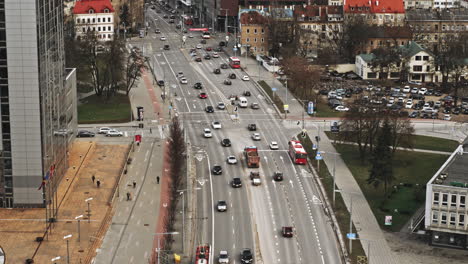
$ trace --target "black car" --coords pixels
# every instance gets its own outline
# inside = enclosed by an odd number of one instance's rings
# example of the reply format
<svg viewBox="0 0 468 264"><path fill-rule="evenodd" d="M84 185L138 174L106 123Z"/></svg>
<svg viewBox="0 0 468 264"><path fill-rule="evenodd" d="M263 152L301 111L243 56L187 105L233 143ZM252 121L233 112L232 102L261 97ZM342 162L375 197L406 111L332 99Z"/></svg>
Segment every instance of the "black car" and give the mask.
<svg viewBox="0 0 468 264"><path fill-rule="evenodd" d="M452 112L452 113L456 115L460 114L461 110L461 108L459 107L457 107L453 109Z"/></svg>
<svg viewBox="0 0 468 264"><path fill-rule="evenodd" d="M464 108L463 110L463 114L468 115L468 108Z"/></svg>
<svg viewBox="0 0 468 264"><path fill-rule="evenodd" d="M213 73L218 74L222 73L221 72L219 68L217 68L213 70Z"/></svg>
<svg viewBox="0 0 468 264"><path fill-rule="evenodd" d="M170 50L170 46L168 45L164 45L164 50Z"/></svg>
<svg viewBox="0 0 468 264"><path fill-rule="evenodd" d="M245 96L251 96L251 95L250 91L244 91L243 94Z"/></svg>
<svg viewBox="0 0 468 264"><path fill-rule="evenodd" d="M158 80L157 83L159 86L164 86L165 84L164 80Z"/></svg>
<svg viewBox="0 0 468 264"><path fill-rule="evenodd" d="M208 54L207 53L204 57L205 60L210 60L211 58L212 57Z"/></svg>
<svg viewBox="0 0 468 264"><path fill-rule="evenodd" d="M240 255L241 263L244 264L248 264L253 263L253 255L251 249L247 248L243 248Z"/></svg>
<svg viewBox="0 0 468 264"><path fill-rule="evenodd" d="M83 131L79 131L77 134L77 137L95 137L95 133L94 133L90 131L82 130Z"/></svg>
<svg viewBox="0 0 468 264"><path fill-rule="evenodd" d="M226 63L222 63L221 65L220 63L220 68L223 69L228 69L228 65Z"/></svg>
<svg viewBox="0 0 468 264"><path fill-rule="evenodd" d="M236 79L236 75L233 73L232 73L228 75L228 78L232 79Z"/></svg>
<svg viewBox="0 0 468 264"><path fill-rule="evenodd" d="M222 173L222 167L219 165L215 165L214 167L213 165L212 172L214 175L221 175Z"/></svg>
<svg viewBox="0 0 468 264"><path fill-rule="evenodd" d="M434 96L441 96L442 94L442 92L438 90L437 89L434 93Z"/></svg>
<svg viewBox="0 0 468 264"><path fill-rule="evenodd" d="M206 40L204 39L203 39L199 42L202 44L206 44Z"/></svg>
<svg viewBox="0 0 468 264"><path fill-rule="evenodd" d="M231 146L231 142L230 139L226 138L221 140L221 145L225 147L229 147Z"/></svg>
<svg viewBox="0 0 468 264"><path fill-rule="evenodd" d="M198 82L196 82L193 87L196 89L202 89L203 88L202 83Z"/></svg>
<svg viewBox="0 0 468 264"><path fill-rule="evenodd" d="M176 25L176 29L181 29L181 25L177 24L179 25Z"/></svg>
<svg viewBox="0 0 468 264"><path fill-rule="evenodd" d="M175 23L174 19L170 19L168 23Z"/></svg>
<svg viewBox="0 0 468 264"><path fill-rule="evenodd" d="M155 33L158 34L162 33L161 32L159 29L155 29Z"/></svg>
<svg viewBox="0 0 468 264"><path fill-rule="evenodd" d="M169 16L165 14L164 16L163 14L163 18L167 19L168 17Z"/></svg>
<svg viewBox="0 0 468 264"><path fill-rule="evenodd" d="M231 182L232 187L234 188L238 188L242 187L242 182L240 178L236 177L237 178L233 178L233 180Z"/></svg>
<svg viewBox="0 0 468 264"><path fill-rule="evenodd" d="M222 42L219 42L219 46L221 47L225 46L226 43L224 41L220 41Z"/></svg>
<svg viewBox="0 0 468 264"><path fill-rule="evenodd" d="M273 176L273 180L276 181L283 181L283 173L281 172L275 172Z"/></svg>
<svg viewBox="0 0 468 264"><path fill-rule="evenodd" d="M229 79L225 79L227 80L224 80L224 84L227 85L231 85L232 83Z"/></svg>
<svg viewBox="0 0 468 264"><path fill-rule="evenodd" d="M214 113L214 109L213 106L206 106L205 111L208 113Z"/></svg>
<svg viewBox="0 0 468 264"><path fill-rule="evenodd" d="M415 118L419 116L419 112L415 111L414 111L408 116L411 118Z"/></svg>
<svg viewBox="0 0 468 264"><path fill-rule="evenodd" d="M222 50L222 48L220 47L216 47L215 46L214 51L219 52L223 51Z"/></svg>
<svg viewBox="0 0 468 264"><path fill-rule="evenodd" d="M256 124L249 124L248 126L248 130L251 131L256 131L257 127L256 129Z"/></svg>
<svg viewBox="0 0 468 264"><path fill-rule="evenodd" d="M443 111L444 114L450 114L451 112L451 108L449 107L445 107Z"/></svg>

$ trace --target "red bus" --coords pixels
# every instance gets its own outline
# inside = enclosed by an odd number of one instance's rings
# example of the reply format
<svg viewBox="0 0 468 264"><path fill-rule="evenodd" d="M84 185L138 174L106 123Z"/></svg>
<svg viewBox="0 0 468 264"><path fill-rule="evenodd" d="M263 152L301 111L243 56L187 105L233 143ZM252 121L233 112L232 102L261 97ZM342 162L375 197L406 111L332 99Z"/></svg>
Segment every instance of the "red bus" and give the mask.
<svg viewBox="0 0 468 264"><path fill-rule="evenodd" d="M295 164L299 164L304 165L307 163L307 153L300 142L301 141L294 140L292 140L288 142L289 148L289 154L292 160Z"/></svg>
<svg viewBox="0 0 468 264"><path fill-rule="evenodd" d="M236 57L230 57L229 60L229 64L231 68L240 68L240 59Z"/></svg>
<svg viewBox="0 0 468 264"><path fill-rule="evenodd" d="M185 16L182 16L184 24L189 26L193 25L193 20L191 16L183 15Z"/></svg>

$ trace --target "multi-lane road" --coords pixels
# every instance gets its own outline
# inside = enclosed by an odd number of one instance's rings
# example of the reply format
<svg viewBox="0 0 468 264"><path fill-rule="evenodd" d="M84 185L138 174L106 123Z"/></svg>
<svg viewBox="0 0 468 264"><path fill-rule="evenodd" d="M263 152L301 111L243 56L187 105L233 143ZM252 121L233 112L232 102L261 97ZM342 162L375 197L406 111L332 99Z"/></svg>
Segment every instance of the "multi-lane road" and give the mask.
<svg viewBox="0 0 468 264"><path fill-rule="evenodd" d="M200 33L192 32L193 38L188 38L183 46L181 31L153 10L149 9L146 17L150 23L151 28L145 38L140 40L138 44L150 61L158 79L164 79L166 84L167 98L173 102L172 114L178 114L185 128L195 156L197 179L199 187L197 206L197 229L196 244L211 244L215 261L220 250L227 250L231 257L231 263L240 263L239 255L242 248L250 248L254 253L256 263L280 263L284 264L317 263L340 263L341 259L337 242L328 219L323 212L323 208L311 175L305 166L294 165L288 155L287 144L292 135L282 124L275 111L252 81L240 80L244 73L238 69L221 69L221 74L214 74L212 69L219 68L220 63L228 63L228 58L220 51L220 57L196 63L188 51L200 43L201 37ZM231 94L240 95L245 91L250 91L251 96L247 97L249 105L253 102L259 103L260 109L238 108L237 116L233 115L234 107L229 111L216 109L218 101L230 105L228 98ZM244 147L253 145L258 147L261 159L260 169L248 169L242 154ZM248 177L250 171L259 171L262 179L261 186L253 186ZM261 141L253 141L246 126L254 122L261 137ZM281 226L294 226L294 238L283 238L281 234ZM202 49L196 51L202 59L207 52L206 47L217 47L215 40L208 40ZM217 212L216 207L217 200L225 200L229 206L227 212ZM242 188L231 188L230 181L235 177L240 177L243 182ZM212 175L210 171L214 165L221 165L224 172L220 175ZM275 171L283 172L284 178L283 182L275 182L272 177ZM229 73L235 73L237 78L232 81L232 85L222 84ZM226 158L230 155L236 156L239 162L234 165L227 165ZM213 134L213 138L203 138L203 128L210 128ZM223 138L229 138L232 142L232 147L224 147L219 143ZM270 141L278 141L280 150L269 150ZM177 76L180 71L187 79L189 84L181 84ZM212 129L211 121L219 121L222 125L222 129ZM193 88L194 82L201 82L204 89L198 90ZM214 114L205 112L205 108L210 105L215 108ZM198 97L200 92L205 92L209 97L203 100ZM156 27L160 29L160 34L153 33ZM164 45L169 45L171 50L163 50ZM167 40L161 41L160 36L165 36Z"/></svg>

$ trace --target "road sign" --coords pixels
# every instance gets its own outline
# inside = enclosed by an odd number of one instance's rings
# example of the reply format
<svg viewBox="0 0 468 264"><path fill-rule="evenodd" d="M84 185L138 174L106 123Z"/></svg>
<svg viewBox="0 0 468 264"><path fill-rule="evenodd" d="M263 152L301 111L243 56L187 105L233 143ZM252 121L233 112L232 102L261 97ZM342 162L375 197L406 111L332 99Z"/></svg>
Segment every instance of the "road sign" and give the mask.
<svg viewBox="0 0 468 264"><path fill-rule="evenodd" d="M356 233L347 233L347 238L351 240L355 240L356 238Z"/></svg>
<svg viewBox="0 0 468 264"><path fill-rule="evenodd" d="M277 88L272 88L272 91L275 92L277 91Z"/></svg>
<svg viewBox="0 0 468 264"><path fill-rule="evenodd" d="M288 111L289 109L289 105L286 105L285 103L284 107L284 111Z"/></svg>
<svg viewBox="0 0 468 264"><path fill-rule="evenodd" d="M238 50L235 46L233 49L233 51L237 51Z"/></svg>
<svg viewBox="0 0 468 264"><path fill-rule="evenodd" d="M391 215L387 215L386 217L385 215L385 225L387 226L391 226L392 224L392 217Z"/></svg>
<svg viewBox="0 0 468 264"><path fill-rule="evenodd" d="M314 104L313 102L309 102L308 104L307 113L310 114L314 114Z"/></svg>
<svg viewBox="0 0 468 264"><path fill-rule="evenodd" d="M317 160L323 160L323 157L319 154L317 154L315 158Z"/></svg>
<svg viewBox="0 0 468 264"><path fill-rule="evenodd" d="M313 144L312 148L313 150L317 150L317 145L315 144Z"/></svg>

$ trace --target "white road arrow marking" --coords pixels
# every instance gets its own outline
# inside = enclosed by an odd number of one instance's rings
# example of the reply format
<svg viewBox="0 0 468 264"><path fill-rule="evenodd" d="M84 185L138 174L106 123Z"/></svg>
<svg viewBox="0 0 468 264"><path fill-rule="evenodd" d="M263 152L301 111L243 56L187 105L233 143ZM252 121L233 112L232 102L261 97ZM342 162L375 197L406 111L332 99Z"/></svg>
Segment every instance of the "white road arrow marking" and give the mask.
<svg viewBox="0 0 468 264"><path fill-rule="evenodd" d="M315 195L313 195L313 199L312 199L314 204L322 204L321 200Z"/></svg>
<svg viewBox="0 0 468 264"><path fill-rule="evenodd" d="M294 181L290 180L290 183L293 188L293 182Z"/></svg>

